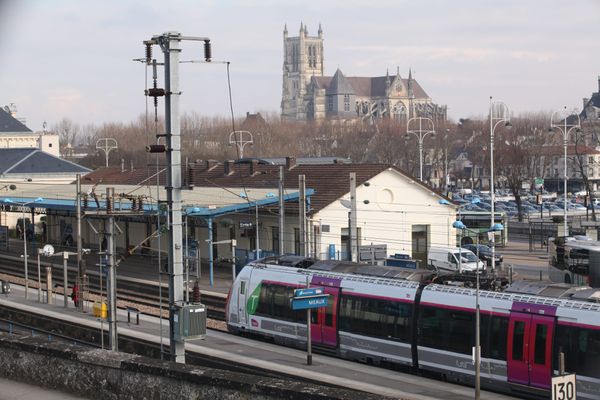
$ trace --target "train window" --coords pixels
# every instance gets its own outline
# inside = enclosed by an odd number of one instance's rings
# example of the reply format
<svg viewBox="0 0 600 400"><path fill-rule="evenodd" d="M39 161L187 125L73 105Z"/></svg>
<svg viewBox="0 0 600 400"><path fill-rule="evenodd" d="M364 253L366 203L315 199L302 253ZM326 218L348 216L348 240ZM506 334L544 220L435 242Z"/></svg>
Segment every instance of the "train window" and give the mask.
<svg viewBox="0 0 600 400"><path fill-rule="evenodd" d="M482 356L486 358L491 358L499 360L506 360L507 337L508 331L508 318L499 316L481 315L482 331Z"/></svg>
<svg viewBox="0 0 600 400"><path fill-rule="evenodd" d="M256 311L257 315L285 320L295 322L304 322L306 325L306 318L305 313L301 310L292 311L290 304L290 298L293 297L293 292L294 288L280 285L263 283L261 286L261 290L259 298L259 304Z"/></svg>
<svg viewBox="0 0 600 400"><path fill-rule="evenodd" d="M512 359L516 361L523 361L524 340L525 326L525 321L515 321L513 336L513 340Z"/></svg>
<svg viewBox="0 0 600 400"><path fill-rule="evenodd" d="M245 294L246 281L241 281L240 284L240 294Z"/></svg>
<svg viewBox="0 0 600 400"><path fill-rule="evenodd" d="M412 313L411 304L356 296L341 295L339 320L340 330L368 336L379 337L393 340L410 341L410 321Z"/></svg>
<svg viewBox="0 0 600 400"><path fill-rule="evenodd" d="M271 304L272 304L271 299L272 293L269 289L271 286L263 283L261 286L259 297L259 303L256 309L256 315L268 316L272 315Z"/></svg>
<svg viewBox="0 0 600 400"><path fill-rule="evenodd" d="M534 355L534 363L542 365L546 364L546 352L547 330L547 325L540 324L536 326L535 342Z"/></svg>
<svg viewBox="0 0 600 400"><path fill-rule="evenodd" d="M465 354L471 354L471 350L474 343L475 321L474 313L442 309L433 307L423 306L420 311L419 326L419 345Z"/></svg>
<svg viewBox="0 0 600 400"><path fill-rule="evenodd" d="M568 372L595 378L600 378L600 330L585 329L576 327L559 325L557 329L556 339L556 343L559 349L562 349L565 355L565 368ZM555 352L556 356L555 363L558 363L558 352Z"/></svg>

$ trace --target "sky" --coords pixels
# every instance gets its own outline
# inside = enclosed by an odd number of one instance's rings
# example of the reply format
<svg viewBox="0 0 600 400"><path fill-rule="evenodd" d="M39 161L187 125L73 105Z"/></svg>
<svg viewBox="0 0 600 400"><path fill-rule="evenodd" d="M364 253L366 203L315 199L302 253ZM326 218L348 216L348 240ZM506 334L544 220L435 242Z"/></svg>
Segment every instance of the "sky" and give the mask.
<svg viewBox="0 0 600 400"><path fill-rule="evenodd" d="M449 118L479 117L486 115L490 96L507 104L513 114L534 111L550 111L562 108L581 109L582 99L599 90L600 62L600 0L375 0L331 0L314 2L275 0L168 0L0 0L0 107L15 102L19 114L32 130L41 130L44 120L51 126L66 117L82 125L133 121L146 112L146 99L143 94L146 83L146 65L131 60L145 56L142 41L167 31L180 31L183 35L210 37L214 61L229 61L234 115L242 116L249 112L278 113L281 99L283 44L283 29L286 22L290 36L297 36L301 21L307 26L310 35L316 35L320 22L324 33L325 75L333 75L338 67L347 76L382 76L399 68L402 77L407 78L409 69L435 103L447 105ZM226 116L230 113L226 68L222 63L206 64L180 64L181 110L208 116ZM181 60L202 60L203 50L199 43L183 42ZM159 87L163 87L163 70L159 70ZM156 47L154 53L160 61L162 56Z"/></svg>

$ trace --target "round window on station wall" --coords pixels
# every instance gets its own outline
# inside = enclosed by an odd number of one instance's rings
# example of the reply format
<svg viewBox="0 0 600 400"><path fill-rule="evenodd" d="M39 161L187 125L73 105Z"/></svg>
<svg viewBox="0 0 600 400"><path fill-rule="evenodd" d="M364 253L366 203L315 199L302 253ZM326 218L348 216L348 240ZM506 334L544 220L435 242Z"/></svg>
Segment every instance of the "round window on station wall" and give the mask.
<svg viewBox="0 0 600 400"><path fill-rule="evenodd" d="M378 206L382 208L383 209L389 209L393 206L394 200L395 200L393 191L390 189L386 188L380 190L377 195L377 200Z"/></svg>

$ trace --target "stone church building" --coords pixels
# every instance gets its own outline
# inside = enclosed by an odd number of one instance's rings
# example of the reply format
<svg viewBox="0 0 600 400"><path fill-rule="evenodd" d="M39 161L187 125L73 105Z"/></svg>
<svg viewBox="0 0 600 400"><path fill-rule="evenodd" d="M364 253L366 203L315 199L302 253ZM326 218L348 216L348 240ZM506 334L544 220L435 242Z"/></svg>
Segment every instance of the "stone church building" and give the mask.
<svg viewBox="0 0 600 400"><path fill-rule="evenodd" d="M372 121L376 119L389 118L404 120L414 117L428 117L438 122L446 120L446 106L436 105L414 78L409 69L408 78L401 78L398 67L396 74L376 77L346 77L338 67L333 76L324 76L324 61L323 32L320 24L317 36L309 36L307 28L301 23L298 37L288 37L287 25L283 31L284 42L283 85L282 91L281 114L283 120L291 121L338 120L346 121L351 120Z"/></svg>

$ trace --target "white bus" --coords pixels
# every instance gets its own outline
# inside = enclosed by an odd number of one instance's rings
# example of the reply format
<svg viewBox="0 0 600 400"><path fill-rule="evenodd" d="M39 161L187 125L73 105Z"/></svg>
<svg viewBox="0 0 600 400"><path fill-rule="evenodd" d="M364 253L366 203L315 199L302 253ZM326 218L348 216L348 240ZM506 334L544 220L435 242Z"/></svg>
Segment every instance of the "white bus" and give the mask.
<svg viewBox="0 0 600 400"><path fill-rule="evenodd" d="M600 241L595 241L588 238L560 237L550 240L549 277L551 281L556 282L590 286L594 283L590 280L590 275L596 275L595 272L600 271Z"/></svg>

